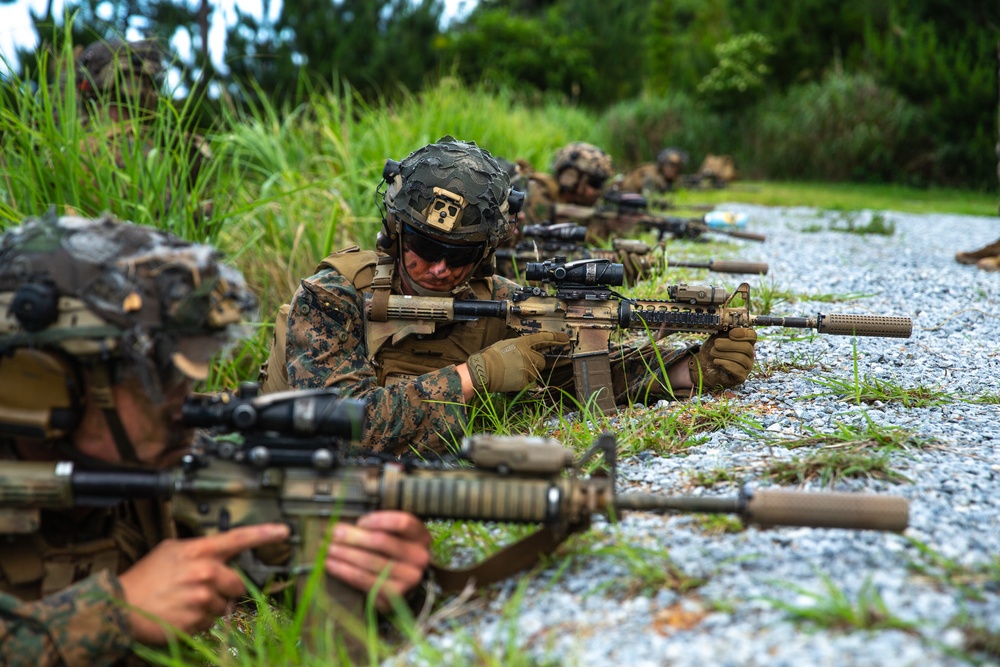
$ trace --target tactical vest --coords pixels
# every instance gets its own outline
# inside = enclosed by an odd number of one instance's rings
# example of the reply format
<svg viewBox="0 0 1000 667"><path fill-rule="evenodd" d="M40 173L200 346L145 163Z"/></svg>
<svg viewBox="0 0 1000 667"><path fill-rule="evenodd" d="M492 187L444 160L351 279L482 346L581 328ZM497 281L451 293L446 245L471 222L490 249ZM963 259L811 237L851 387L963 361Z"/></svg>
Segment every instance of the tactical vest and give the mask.
<svg viewBox="0 0 1000 667"><path fill-rule="evenodd" d="M438 323L432 333L408 333L394 343L391 336L378 341L373 340L367 326L366 356L372 364L380 387L410 380L420 375L453 365L465 363L470 355L498 341L513 335L500 318L481 318L468 322ZM369 294L376 305L381 295L387 297L392 290L395 261L391 257L370 251L361 251L356 246L331 254L317 266L316 272L331 268L346 278L360 294ZM275 324L275 334L269 359L262 371L262 388L265 393L289 389L285 354L289 305L285 304L279 311ZM492 278L470 279L468 295L485 301L493 298ZM365 312L366 321L379 315ZM406 328L411 323L399 322L399 330Z"/></svg>
<svg viewBox="0 0 1000 667"><path fill-rule="evenodd" d="M176 536L176 528L171 518L168 504L155 501L129 501L113 508L70 511L42 511L40 531L29 534L0 534L0 591L26 601L41 599L103 570L118 574L124 572L162 540ZM0 442L0 460L13 458L12 449Z"/></svg>

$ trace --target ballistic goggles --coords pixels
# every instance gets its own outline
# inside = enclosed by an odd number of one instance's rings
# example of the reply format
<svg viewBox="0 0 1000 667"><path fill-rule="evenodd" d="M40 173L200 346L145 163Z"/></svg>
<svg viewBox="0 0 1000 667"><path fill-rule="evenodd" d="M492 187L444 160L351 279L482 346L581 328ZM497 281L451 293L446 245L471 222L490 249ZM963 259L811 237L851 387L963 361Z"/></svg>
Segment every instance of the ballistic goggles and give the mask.
<svg viewBox="0 0 1000 667"><path fill-rule="evenodd" d="M447 243L422 234L407 223L403 223L403 244L405 248L413 252L426 262L435 263L443 259L449 268L456 268L476 263L483 258L486 245L482 243L472 245Z"/></svg>

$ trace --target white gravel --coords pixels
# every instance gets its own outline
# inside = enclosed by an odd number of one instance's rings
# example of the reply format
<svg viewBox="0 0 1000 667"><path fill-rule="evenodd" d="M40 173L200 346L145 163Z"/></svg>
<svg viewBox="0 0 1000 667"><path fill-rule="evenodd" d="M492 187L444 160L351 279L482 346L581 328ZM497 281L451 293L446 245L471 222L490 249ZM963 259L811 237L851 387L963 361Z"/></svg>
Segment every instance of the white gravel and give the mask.
<svg viewBox="0 0 1000 667"><path fill-rule="evenodd" d="M942 406L913 408L894 401L858 406L837 396L810 396L824 391L815 378L853 379L853 345L850 337L820 336L794 342L769 329L757 347L759 364L795 358L819 360L820 367L754 376L732 398L762 430L727 428L676 457L644 454L621 462L622 491L632 488L668 493L691 493L691 473L739 467L746 482L767 486L762 471L773 459L804 455L818 448L789 450L764 444L766 435L794 437L807 428L832 433L839 424L897 426L912 431L919 444L891 456L892 466L914 483L850 479L835 488L900 494L911 501L910 527L904 535L800 528L756 530L708 536L691 517L663 517L633 512L616 526L595 522L598 543L624 543L666 555L687 575L706 578L706 583L683 594L664 589L632 593L622 585L630 575L624 563L580 549L565 572L555 567L498 585L484 606L434 626L426 640L453 663L480 663L471 647L478 646L504 664L508 645L538 664L715 666L738 665L968 665L963 628L980 625L1000 634L1000 405L967 403L975 397L1000 395L1000 276L954 263L954 252L976 248L1000 237L998 218L883 213L897 228L893 237L802 230L842 219L840 215L803 208L783 209L743 206L723 207L748 212L752 227L769 235L766 244L741 243L740 259L770 262L770 276L751 280L752 287L764 280L800 294L863 293L872 296L840 303L801 302L780 306L780 314L865 313L912 316L915 330L911 339L857 339L858 373L906 387L931 387L957 395ZM912 630L841 630L802 622L774 604L778 600L803 608L834 601L830 586L856 607L859 594L882 605L889 614L912 625ZM911 541L917 540L969 571L993 570L964 587L918 574L911 564L928 562ZM396 658L402 664L431 664L426 649ZM693 492L732 495L737 487L724 485ZM998 664L1000 657L977 653L974 664ZM523 599L512 603L520 585Z"/></svg>

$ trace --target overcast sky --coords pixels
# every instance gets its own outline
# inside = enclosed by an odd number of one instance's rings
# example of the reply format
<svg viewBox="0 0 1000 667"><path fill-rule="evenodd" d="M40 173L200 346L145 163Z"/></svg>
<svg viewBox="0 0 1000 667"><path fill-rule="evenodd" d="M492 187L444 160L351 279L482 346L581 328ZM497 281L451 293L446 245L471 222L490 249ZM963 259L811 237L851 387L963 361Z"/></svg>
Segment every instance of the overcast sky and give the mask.
<svg viewBox="0 0 1000 667"><path fill-rule="evenodd" d="M32 7L37 12L44 11L47 0L17 0L11 4L0 4L0 60L12 61L15 53L15 47L30 48L36 46L36 37L32 29L29 12ZM261 0L213 0L214 11L209 36L209 47L218 68L223 66L221 60L226 26L235 20L234 6L238 6L244 11L260 16L262 9ZM444 0L445 9L444 18L446 22L457 16L464 15L468 8L475 4L476 0ZM187 53L191 46L186 39L175 40L170 45L179 53ZM272 1L271 13L276 17L281 7L281 0ZM54 0L54 13L58 14L62 12L63 0ZM0 72L8 70L1 61ZM127 38L135 38L140 35L126 35Z"/></svg>

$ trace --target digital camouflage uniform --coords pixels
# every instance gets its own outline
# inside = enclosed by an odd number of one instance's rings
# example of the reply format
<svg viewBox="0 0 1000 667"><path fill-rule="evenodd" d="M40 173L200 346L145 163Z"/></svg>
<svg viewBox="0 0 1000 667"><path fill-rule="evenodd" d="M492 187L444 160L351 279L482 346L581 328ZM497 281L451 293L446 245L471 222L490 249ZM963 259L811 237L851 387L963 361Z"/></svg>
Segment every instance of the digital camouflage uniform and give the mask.
<svg viewBox="0 0 1000 667"><path fill-rule="evenodd" d="M465 402L455 365L467 362L468 356L502 339L518 336L498 319L487 318L441 326L432 335L410 335L395 345L385 344L374 352L367 345L362 294L370 289L378 254L353 249L327 258L316 275L304 280L291 301L287 322L287 338L284 355L288 385L292 388L336 387L347 396L368 399L365 447L399 454L411 446L420 449L442 449L452 433L461 433L466 419ZM670 396L650 370L659 370L657 346L665 368L692 352L685 347L675 351L662 342L657 345L614 346L611 352L612 374L617 403ZM463 298L507 299L518 286L505 278L492 277L472 281ZM557 363L548 379L549 387L562 387L572 396L572 369L570 363ZM282 357L272 352L267 375L273 391L284 389L284 380L272 365Z"/></svg>
<svg viewBox="0 0 1000 667"><path fill-rule="evenodd" d="M23 665L33 667L94 667L147 664L134 657L121 585L117 577L164 539L177 535L167 505L150 501L134 501L109 509L90 510L85 513L42 512L42 530L33 534L0 536L0 664L12 667ZM14 458L11 448L0 443L0 458Z"/></svg>

